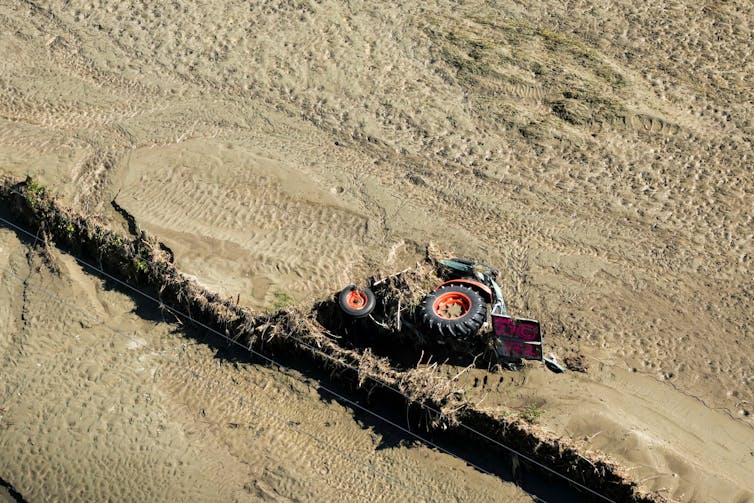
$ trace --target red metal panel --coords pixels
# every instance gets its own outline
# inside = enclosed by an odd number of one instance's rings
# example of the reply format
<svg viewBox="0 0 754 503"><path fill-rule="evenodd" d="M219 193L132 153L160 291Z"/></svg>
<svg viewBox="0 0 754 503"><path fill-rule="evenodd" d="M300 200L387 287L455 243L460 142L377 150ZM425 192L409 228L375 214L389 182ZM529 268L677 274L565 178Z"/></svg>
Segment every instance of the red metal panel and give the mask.
<svg viewBox="0 0 754 503"><path fill-rule="evenodd" d="M541 331L539 322L535 320L513 318L508 316L493 314L492 320L496 343L496 349L499 356L506 358L520 358L534 360L542 360L543 356Z"/></svg>

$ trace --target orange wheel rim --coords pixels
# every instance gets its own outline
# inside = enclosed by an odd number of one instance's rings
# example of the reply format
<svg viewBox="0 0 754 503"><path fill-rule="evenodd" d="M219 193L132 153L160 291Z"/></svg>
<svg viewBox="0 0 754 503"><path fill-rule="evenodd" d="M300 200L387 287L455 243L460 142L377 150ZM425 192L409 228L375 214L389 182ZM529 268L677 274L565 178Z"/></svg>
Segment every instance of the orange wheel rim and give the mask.
<svg viewBox="0 0 754 503"><path fill-rule="evenodd" d="M359 290L354 289L349 292L346 299L347 306L353 309L360 309L364 307L367 303L368 299L365 293Z"/></svg>
<svg viewBox="0 0 754 503"><path fill-rule="evenodd" d="M470 311L472 303L471 298L466 294L459 292L447 292L439 295L435 300L433 304L433 310L436 315L445 319L455 319L463 317Z"/></svg>

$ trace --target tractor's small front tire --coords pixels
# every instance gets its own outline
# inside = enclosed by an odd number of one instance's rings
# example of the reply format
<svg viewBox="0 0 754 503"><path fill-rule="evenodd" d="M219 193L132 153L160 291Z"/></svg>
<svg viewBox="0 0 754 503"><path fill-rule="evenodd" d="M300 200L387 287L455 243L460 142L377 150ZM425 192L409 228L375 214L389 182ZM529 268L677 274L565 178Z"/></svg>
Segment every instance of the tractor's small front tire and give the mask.
<svg viewBox="0 0 754 503"><path fill-rule="evenodd" d="M363 318L369 315L374 309L376 305L376 298L373 292L367 287L360 289L354 285L350 285L342 290L338 296L338 303L341 310L350 317L357 318Z"/></svg>
<svg viewBox="0 0 754 503"><path fill-rule="evenodd" d="M443 336L461 338L473 335L479 331L487 318L487 304L478 292L468 287L461 285L446 285L436 290L427 296L422 303L420 310L421 320L427 328L438 333Z"/></svg>

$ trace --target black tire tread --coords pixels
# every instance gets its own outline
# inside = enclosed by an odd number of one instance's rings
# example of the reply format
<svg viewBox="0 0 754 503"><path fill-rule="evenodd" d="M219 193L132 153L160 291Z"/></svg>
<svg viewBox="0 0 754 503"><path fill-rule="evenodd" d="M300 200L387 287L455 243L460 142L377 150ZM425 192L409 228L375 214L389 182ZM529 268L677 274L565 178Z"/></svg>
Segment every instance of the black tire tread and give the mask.
<svg viewBox="0 0 754 503"><path fill-rule="evenodd" d="M354 285L349 285L340 292L338 296L338 304L342 312L353 318L363 318L371 314L376 306L376 297L370 288L366 287L360 289ZM361 309L356 310L347 305L346 300L348 293L355 289L360 290L366 294L368 301Z"/></svg>
<svg viewBox="0 0 754 503"><path fill-rule="evenodd" d="M442 337L462 338L474 335L483 325L487 317L487 305L479 293L474 289L461 285L446 285L426 296L421 305L420 312L421 321L431 331L438 332ZM449 320L438 317L433 311L432 306L437 295L448 291L459 291L469 296L472 301L471 309L466 316L453 320Z"/></svg>

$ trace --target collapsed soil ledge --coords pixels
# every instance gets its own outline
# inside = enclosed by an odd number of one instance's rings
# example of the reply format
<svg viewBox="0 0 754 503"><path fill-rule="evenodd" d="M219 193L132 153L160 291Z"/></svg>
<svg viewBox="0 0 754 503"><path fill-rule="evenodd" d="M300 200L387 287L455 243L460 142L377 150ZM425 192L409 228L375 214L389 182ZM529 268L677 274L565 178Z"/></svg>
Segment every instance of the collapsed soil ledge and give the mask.
<svg viewBox="0 0 754 503"><path fill-rule="evenodd" d="M452 380L436 375L433 368L423 365L407 369L396 368L388 358L375 356L371 350L345 346L321 321L333 316L334 296L319 301L309 310L287 308L271 313L255 313L205 288L176 269L168 249L144 231L132 238L110 230L95 218L87 217L61 205L47 190L29 177L24 181L7 178L0 182L0 199L18 224L31 231L36 230L41 243L52 242L76 256L95 263L99 268L123 282L154 294L165 308L190 317L251 350L263 346L294 351L314 364L339 374L361 388L393 388L426 409L431 417L430 426L450 434L467 435L480 433L517 451L613 500L620 501L668 501L661 495L647 491L629 478L625 469L602 454L591 451L578 441L559 438L513 414L486 411L465 400L456 390ZM398 297L409 299L422 294L421 286L432 272L435 257L429 252L426 262L400 274L401 280L392 283Z"/></svg>

